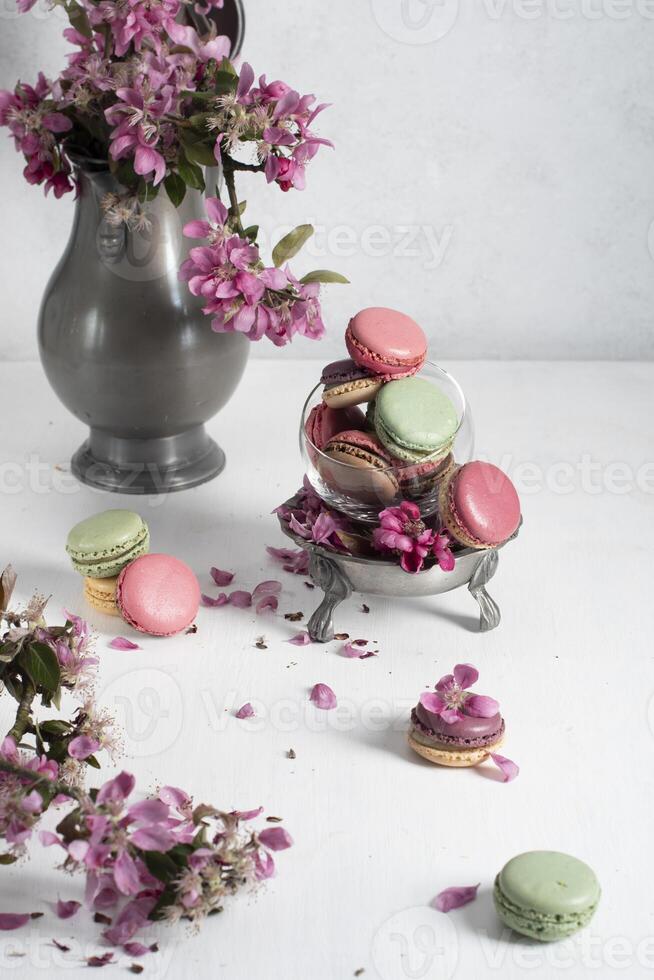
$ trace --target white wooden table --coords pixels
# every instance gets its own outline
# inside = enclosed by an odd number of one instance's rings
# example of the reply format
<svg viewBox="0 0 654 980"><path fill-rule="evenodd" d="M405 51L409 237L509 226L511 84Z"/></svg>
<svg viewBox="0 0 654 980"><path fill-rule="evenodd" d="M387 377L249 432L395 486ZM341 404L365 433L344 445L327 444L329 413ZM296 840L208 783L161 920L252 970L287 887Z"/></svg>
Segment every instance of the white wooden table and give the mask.
<svg viewBox="0 0 654 980"><path fill-rule="evenodd" d="M213 484L161 500L112 497L78 486L67 471L69 457L85 433L55 399L37 364L3 364L0 454L1 555L19 572L20 591L51 592L50 621L65 607L89 616L97 629L102 668L98 694L126 730L124 764L145 788L171 782L223 808L265 806L267 813L281 817L297 843L278 857L278 876L254 897L234 901L196 936L153 928L162 952L144 959L145 976L178 980L344 980L363 967L365 980L591 977L647 977L654 971L654 895L651 888L654 737L654 648L650 637L654 533L654 364L461 362L447 365L464 385L476 417L478 452L508 469L522 493L524 524L519 540L501 555L499 571L489 588L502 609L503 624L489 635L476 634L477 607L465 589L433 600L389 602L371 598L366 616L356 595L338 610L338 629L374 640L380 656L356 662L338 656L339 643L298 648L285 642L299 628L281 613L312 610L319 596L266 558L265 544L283 544L271 509L298 486L303 475L297 445L298 410L321 364L284 359L251 363L236 397L210 427L227 452L228 468ZM107 640L130 629L85 608L80 582L63 550L71 524L108 506L137 507L151 526L153 550L171 552L192 564L207 591L211 564L236 571L235 587L251 589L262 578L282 578L284 590L277 619L231 608L201 609L197 635L165 640L142 639L143 650L128 654L107 649ZM485 769L462 771L433 768L410 753L405 743L406 716L422 690L463 660L481 669L478 691L499 698L507 723L506 754L521 764L520 778L506 786ZM603 899L590 929L563 945L535 946L504 933L492 912L491 889L496 870L515 853L540 847L569 851L593 865L603 885ZM46 902L81 897L83 882L54 871L58 855L35 844L30 862L0 871L0 911L45 909L29 930L0 934L1 975L88 977L80 955L99 952L98 929L85 911L69 922L57 921ZM444 886L482 883L476 903L446 916L429 909L429 902ZM312 684L330 683L339 699L338 711L320 712L306 700ZM258 717L238 722L232 711L250 699ZM74 947L66 956L48 944L53 936ZM4 731L14 702L0 698ZM106 967L103 976L126 975L123 968ZM268 650L254 647L264 634Z"/></svg>

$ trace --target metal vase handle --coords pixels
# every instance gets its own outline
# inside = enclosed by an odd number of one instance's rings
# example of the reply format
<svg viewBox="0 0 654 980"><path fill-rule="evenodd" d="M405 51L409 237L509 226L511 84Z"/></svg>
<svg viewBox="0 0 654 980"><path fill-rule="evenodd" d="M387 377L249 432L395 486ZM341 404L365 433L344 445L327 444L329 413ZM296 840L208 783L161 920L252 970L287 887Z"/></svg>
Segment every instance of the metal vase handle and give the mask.
<svg viewBox="0 0 654 980"><path fill-rule="evenodd" d="M212 26L216 27L218 35L226 35L231 40L231 51L230 55L233 59L239 54L242 46L245 28L245 15L242 0L225 0L222 8L212 8L206 13L199 13L193 5L186 8L187 17L195 28L201 33L207 33Z"/></svg>

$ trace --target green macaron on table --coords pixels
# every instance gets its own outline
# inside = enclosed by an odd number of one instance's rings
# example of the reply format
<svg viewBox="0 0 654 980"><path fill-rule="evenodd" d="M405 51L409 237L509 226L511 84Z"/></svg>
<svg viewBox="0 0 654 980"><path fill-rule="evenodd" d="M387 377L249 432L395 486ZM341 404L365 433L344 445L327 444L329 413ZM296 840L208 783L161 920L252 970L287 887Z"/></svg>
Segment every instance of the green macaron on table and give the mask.
<svg viewBox="0 0 654 980"><path fill-rule="evenodd" d="M149 545L149 531L146 523L137 513L124 509L109 509L85 519L74 526L68 534L66 548L74 568L83 576L100 579L117 576L127 564L148 551Z"/></svg>
<svg viewBox="0 0 654 980"><path fill-rule="evenodd" d="M530 938L546 942L561 940L577 932L589 923L596 910L601 894L600 886L595 874L587 864L573 856L553 851L531 851L512 858L502 869L495 880L493 895L496 910L501 920L513 930Z"/></svg>

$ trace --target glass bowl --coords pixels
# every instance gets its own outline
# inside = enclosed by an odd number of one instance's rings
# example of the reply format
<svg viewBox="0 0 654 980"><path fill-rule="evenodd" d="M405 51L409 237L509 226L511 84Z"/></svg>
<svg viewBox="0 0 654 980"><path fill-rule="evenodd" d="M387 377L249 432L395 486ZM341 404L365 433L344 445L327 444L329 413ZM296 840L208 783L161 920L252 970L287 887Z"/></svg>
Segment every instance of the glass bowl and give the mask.
<svg viewBox="0 0 654 980"><path fill-rule="evenodd" d="M474 448L474 426L470 410L461 387L453 377L433 362L427 361L417 376L433 384L449 397L456 411L458 424L451 452L444 459L442 452L427 456L417 464L396 460L383 469L368 469L332 459L313 444L306 432L306 422L313 408L321 403L323 387L320 383L311 391L303 407L300 425L300 446L308 479L315 492L328 506L345 514L354 520L377 524L380 511L403 500L413 500L420 508L423 516L430 516L437 511L439 485L443 475L455 463L460 465L471 460ZM361 405L361 409L365 413L367 405ZM372 432L372 428L366 423L367 430Z"/></svg>

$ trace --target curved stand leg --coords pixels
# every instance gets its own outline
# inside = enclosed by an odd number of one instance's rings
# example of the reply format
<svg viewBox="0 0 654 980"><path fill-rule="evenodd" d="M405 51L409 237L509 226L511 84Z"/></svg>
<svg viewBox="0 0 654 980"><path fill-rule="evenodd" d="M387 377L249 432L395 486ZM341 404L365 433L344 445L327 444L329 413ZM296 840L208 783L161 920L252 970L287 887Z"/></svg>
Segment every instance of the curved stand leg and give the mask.
<svg viewBox="0 0 654 980"><path fill-rule="evenodd" d="M498 554L496 550L492 549L485 552L478 563L468 585L469 591L479 604L480 610L480 632L491 631L499 625L501 619L500 608L487 592L485 586L495 574L498 564Z"/></svg>
<svg viewBox="0 0 654 980"><path fill-rule="evenodd" d="M334 561L321 554L312 551L310 561L310 576L315 585L323 591L324 595L322 602L312 615L308 623L308 631L312 641L323 643L331 641L334 637L333 616L334 611L340 603L351 595L352 589L350 582Z"/></svg>

